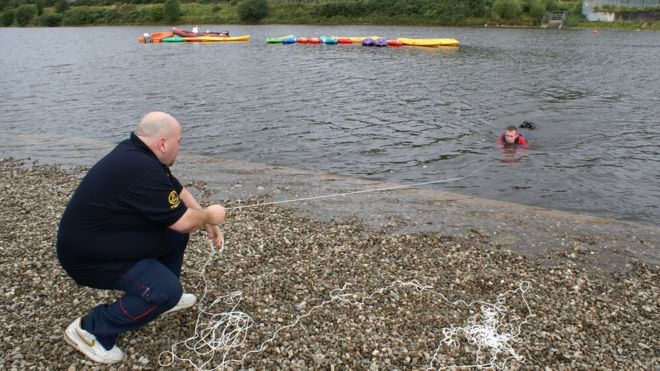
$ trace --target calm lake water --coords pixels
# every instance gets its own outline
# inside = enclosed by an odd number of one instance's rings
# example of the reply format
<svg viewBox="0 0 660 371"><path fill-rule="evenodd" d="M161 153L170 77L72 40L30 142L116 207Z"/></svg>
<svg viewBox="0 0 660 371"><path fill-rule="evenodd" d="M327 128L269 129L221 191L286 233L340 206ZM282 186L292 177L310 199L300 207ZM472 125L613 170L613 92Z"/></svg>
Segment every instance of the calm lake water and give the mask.
<svg viewBox="0 0 660 371"><path fill-rule="evenodd" d="M203 160L186 162L203 181L214 176L204 170L211 161L233 159L279 168L297 169L398 183L415 183L462 176L484 167L478 174L458 182L436 185L436 189L519 203L660 225L660 32L616 32L612 31L420 27L336 26L202 26L201 28L253 35L249 43L209 44L137 44L139 34L166 29L161 27L29 28L0 28L0 128L6 137L0 144L0 157L29 157L43 162L92 164L109 146L127 137L141 115L153 109L171 112L184 126L183 152ZM461 49L369 48L353 45L265 45L265 38L284 35L315 36L334 34L350 36L380 35L390 37L449 37L461 40ZM524 120L535 122L538 129L524 132L532 146L519 161L511 161L494 145L504 126L521 124ZM314 195L318 180L309 179L307 195Z"/></svg>

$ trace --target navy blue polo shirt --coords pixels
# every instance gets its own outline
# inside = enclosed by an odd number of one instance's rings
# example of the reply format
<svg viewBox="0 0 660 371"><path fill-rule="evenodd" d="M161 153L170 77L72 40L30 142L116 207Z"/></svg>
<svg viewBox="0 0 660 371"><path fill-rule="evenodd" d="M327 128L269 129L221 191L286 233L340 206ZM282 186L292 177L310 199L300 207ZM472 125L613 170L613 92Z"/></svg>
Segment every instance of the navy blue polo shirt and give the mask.
<svg viewBox="0 0 660 371"><path fill-rule="evenodd" d="M58 258L64 268L78 284L100 284L116 279L124 273L136 262L142 259L164 255L165 235L168 227L176 222L188 210L178 196L184 187L133 132L129 139L122 142L89 170L73 195L63 214L59 227L57 239Z"/></svg>

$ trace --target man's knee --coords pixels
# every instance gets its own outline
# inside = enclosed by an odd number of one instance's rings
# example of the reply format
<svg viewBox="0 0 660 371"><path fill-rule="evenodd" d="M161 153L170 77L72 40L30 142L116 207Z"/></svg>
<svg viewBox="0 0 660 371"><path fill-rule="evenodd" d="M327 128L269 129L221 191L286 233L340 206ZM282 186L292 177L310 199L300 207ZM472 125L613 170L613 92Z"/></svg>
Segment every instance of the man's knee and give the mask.
<svg viewBox="0 0 660 371"><path fill-rule="evenodd" d="M155 259L144 259L134 265L123 277L126 286L123 288L127 293L139 296L149 304L163 306L165 310L170 308L177 304L183 292L179 278L160 262Z"/></svg>
<svg viewBox="0 0 660 371"><path fill-rule="evenodd" d="M175 306L178 302L183 294L183 290L179 280L178 279L174 280L168 280L171 282L163 283L162 289L164 293L165 299L162 303L163 308L166 310L171 308Z"/></svg>

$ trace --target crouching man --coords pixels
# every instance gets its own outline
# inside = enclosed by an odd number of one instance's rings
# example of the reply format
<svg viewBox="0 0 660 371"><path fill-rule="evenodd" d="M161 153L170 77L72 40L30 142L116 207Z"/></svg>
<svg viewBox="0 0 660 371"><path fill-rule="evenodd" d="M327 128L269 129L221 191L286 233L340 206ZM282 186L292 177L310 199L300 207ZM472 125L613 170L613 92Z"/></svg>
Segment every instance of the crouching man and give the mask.
<svg viewBox="0 0 660 371"><path fill-rule="evenodd" d="M73 320L64 333L64 340L93 361L109 364L122 361L124 354L116 345L118 335L138 328L154 320L161 314L193 306L198 299L192 294L184 293L179 279L189 232L204 228L212 240L219 246L222 238L218 225L225 219L225 210L220 204L203 208L171 173L169 168L178 156L181 137L181 126L175 118L163 112L151 112L144 116L133 133L91 168L82 180L63 213L57 236L57 254L62 267L77 284L98 289L123 291L124 295L113 303L99 305L84 315ZM88 310L71 305L71 314Z"/></svg>

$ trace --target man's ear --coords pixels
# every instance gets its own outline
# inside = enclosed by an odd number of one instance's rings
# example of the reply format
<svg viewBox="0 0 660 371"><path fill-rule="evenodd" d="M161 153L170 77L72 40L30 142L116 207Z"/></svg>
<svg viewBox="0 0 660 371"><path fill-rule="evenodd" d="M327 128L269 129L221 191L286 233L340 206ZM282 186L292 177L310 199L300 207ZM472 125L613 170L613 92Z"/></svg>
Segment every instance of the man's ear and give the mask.
<svg viewBox="0 0 660 371"><path fill-rule="evenodd" d="M157 142L157 147L161 152L164 151L165 151L165 145L166 141L164 137L160 137Z"/></svg>

